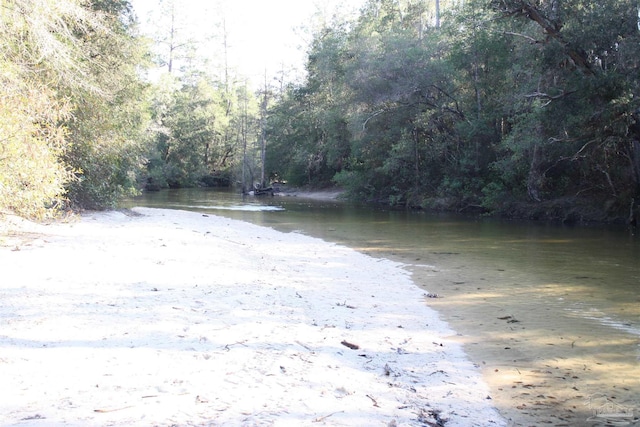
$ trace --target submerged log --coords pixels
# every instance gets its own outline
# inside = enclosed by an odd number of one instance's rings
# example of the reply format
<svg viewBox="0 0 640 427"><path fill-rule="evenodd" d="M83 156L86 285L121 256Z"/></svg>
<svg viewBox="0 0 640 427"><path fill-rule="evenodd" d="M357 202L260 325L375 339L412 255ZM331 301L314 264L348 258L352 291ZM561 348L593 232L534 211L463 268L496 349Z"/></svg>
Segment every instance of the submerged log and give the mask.
<svg viewBox="0 0 640 427"><path fill-rule="evenodd" d="M269 195L274 196L274 192L272 188L270 187L268 188L266 188L258 190L254 190L254 195L258 196L265 195Z"/></svg>

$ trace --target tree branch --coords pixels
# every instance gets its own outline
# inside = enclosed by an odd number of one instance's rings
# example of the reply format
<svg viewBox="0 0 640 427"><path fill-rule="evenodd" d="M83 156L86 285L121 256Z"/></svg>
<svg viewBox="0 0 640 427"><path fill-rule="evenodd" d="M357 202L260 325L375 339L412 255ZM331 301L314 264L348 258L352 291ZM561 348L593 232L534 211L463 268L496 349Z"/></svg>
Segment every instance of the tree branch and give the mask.
<svg viewBox="0 0 640 427"><path fill-rule="evenodd" d="M544 31L550 37L558 41L565 49L566 54L573 60L577 67L590 74L595 75L595 71L589 62L586 53L581 49L573 47L570 42L566 40L561 32L562 24L546 17L542 12L528 1L522 0L518 0L510 8L505 0L501 2L504 6L502 12L508 15L523 16L537 23Z"/></svg>
<svg viewBox="0 0 640 427"><path fill-rule="evenodd" d="M546 93L540 92L536 92L529 94L523 96L526 98L542 98L547 100L547 102L543 104L543 107L545 107L554 101L570 95L576 92L575 89L574 91L564 92L564 90L561 94L553 96Z"/></svg>
<svg viewBox="0 0 640 427"><path fill-rule="evenodd" d="M362 132L365 132L368 121L377 116L385 112L386 111L385 109L381 109L372 114L363 122L362 127Z"/></svg>
<svg viewBox="0 0 640 427"><path fill-rule="evenodd" d="M541 42L540 41L534 38L524 34L506 31L502 33L505 35L509 35L521 37L526 39L530 41L532 45L533 44L537 44Z"/></svg>

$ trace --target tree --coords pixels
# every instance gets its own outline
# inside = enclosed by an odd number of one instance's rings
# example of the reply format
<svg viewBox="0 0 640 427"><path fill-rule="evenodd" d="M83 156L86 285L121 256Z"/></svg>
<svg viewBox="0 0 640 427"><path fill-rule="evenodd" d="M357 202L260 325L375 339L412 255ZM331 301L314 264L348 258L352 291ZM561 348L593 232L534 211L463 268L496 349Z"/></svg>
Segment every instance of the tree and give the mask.
<svg viewBox="0 0 640 427"><path fill-rule="evenodd" d="M72 175L60 158L67 144L65 130L57 124L68 115L69 106L59 102L51 89L36 82L23 79L15 65L3 58L0 62L0 80L3 90L0 96L0 212L9 211L28 217L43 217L54 213L56 209L48 209L59 207L63 200L65 185L71 180Z"/></svg>
<svg viewBox="0 0 640 427"><path fill-rule="evenodd" d="M152 19L152 24L154 28L152 36L155 42L154 46L156 51L156 61L159 66L166 67L167 73L174 73L176 64L183 60L188 59L192 56L196 46L196 42L188 29L189 24L182 10L175 0L159 0L158 8L154 12Z"/></svg>
<svg viewBox="0 0 640 427"><path fill-rule="evenodd" d="M341 169L350 149L350 138L348 134L345 104L347 93L344 80L344 72L346 49L346 36L345 29L338 26L337 28L323 28L316 36L309 52L307 84L302 88L289 87L279 102L271 109L269 117L270 148L267 154L267 167L270 172L296 185L327 183Z"/></svg>
<svg viewBox="0 0 640 427"><path fill-rule="evenodd" d="M257 114L256 99L242 86L228 85L206 74L194 70L190 73L179 76L168 74L163 75L154 88L152 100L153 125L150 129L153 141L149 149L147 169L147 182L155 187L188 187L201 184L210 185L228 185L233 175L241 173L236 169L243 163L240 151L243 143L249 138L257 142L257 128L255 118Z"/></svg>
<svg viewBox="0 0 640 427"><path fill-rule="evenodd" d="M619 218L639 201L640 154L638 73L640 42L636 2L624 0L594 3L581 0L538 2L526 0L453 1L436 3L420 1L370 0L354 22L332 22L316 32L309 51L306 82L299 87L290 88L272 114L273 127L282 130L271 145L281 160L279 167L272 159L271 168L300 183L326 183L333 179L359 198L435 208L487 210L506 214L600 219Z"/></svg>
<svg viewBox="0 0 640 427"><path fill-rule="evenodd" d="M595 3L576 0L564 2L536 3L510 0L491 3L518 30L505 33L521 46L522 56L515 60L521 70L527 63L535 69L522 94L522 110L512 119L513 129L527 129L524 133L536 135L538 141L529 155L528 177L526 183L529 195L533 200L540 201L566 196L602 202L608 209L600 215L622 215L638 196L640 189L633 164L639 155L637 151L638 93L638 43L640 36L637 27L637 3L629 1L608 1ZM509 132L504 141L513 141Z"/></svg>
<svg viewBox="0 0 640 427"><path fill-rule="evenodd" d="M0 33L4 48L0 58L4 88L2 110L0 116L4 142L0 173L3 189L2 204L4 208L31 215L44 215L53 213L52 207L59 207L67 194L73 199L83 191L71 189L83 172L72 153L83 149L88 142L78 129L89 128L82 113L87 113L85 101L94 102L101 97L109 101L101 103L102 111L92 111L96 115L112 114L124 104L115 104L117 82L124 64L132 71L140 57L127 51L136 44L136 37L127 32L133 22L124 19L130 9L126 1L101 1L92 7L80 0L10 0L2 5ZM136 75L129 73L127 80L133 84L136 80ZM108 49L114 45L120 48L127 47L124 52ZM109 190L119 183L102 183ZM122 127L121 132L131 132L131 128ZM110 164L122 161L120 156Z"/></svg>
<svg viewBox="0 0 640 427"><path fill-rule="evenodd" d="M91 4L91 12L103 16L104 33L97 34L93 31L77 32L78 43L82 43L91 57L86 66L86 79L92 83L89 88L69 86L62 88L73 103L72 119L66 122L71 144L65 152L64 159L76 172L76 178L68 187L69 198L74 205L85 208L100 209L114 206L121 197L136 194L137 176L144 163L143 152L145 138L143 134L148 118L146 110L146 85L140 80L140 69L146 64L148 49L136 32L135 23L129 3L121 0L104 0Z"/></svg>

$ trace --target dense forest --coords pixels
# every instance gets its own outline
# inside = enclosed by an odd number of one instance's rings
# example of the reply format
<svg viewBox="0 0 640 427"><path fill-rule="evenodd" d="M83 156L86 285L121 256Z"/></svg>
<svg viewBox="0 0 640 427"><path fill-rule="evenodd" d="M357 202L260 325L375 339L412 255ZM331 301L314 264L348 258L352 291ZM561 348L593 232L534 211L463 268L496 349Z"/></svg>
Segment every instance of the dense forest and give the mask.
<svg viewBox="0 0 640 427"><path fill-rule="evenodd" d="M0 5L0 77L2 88L0 95L0 211L12 211L25 216L39 217L56 214L61 209L110 206L120 197L131 193L136 188L136 174L144 168L144 142L148 111L144 103L146 86L139 77L139 70L148 60L148 47L132 31L135 24L130 4L124 0L100 0L89 2L58 0L1 0Z"/></svg>
<svg viewBox="0 0 640 427"><path fill-rule="evenodd" d="M357 198L432 209L495 213L528 218L553 218L567 221L631 219L640 197L640 36L638 1L532 0L414 1L370 0L355 22L334 22L317 33L309 50L307 82L300 86L292 86L270 113L271 147L267 167L291 182L321 185L333 181Z"/></svg>
<svg viewBox="0 0 640 427"><path fill-rule="evenodd" d="M132 5L126 0L1 0L0 20L2 99L0 106L0 210L31 216L51 215L66 209L115 207L119 199L142 189L279 181L295 186L340 186L351 199L417 208L568 221L636 221L640 196L640 4L627 0L369 0L355 17L325 16L312 22L304 80L287 83L282 76L268 76L257 90L226 65L227 42L224 24L212 28L219 47L212 59L198 56L197 42L190 37L176 0L159 1L154 34L142 35ZM162 67L162 73L151 80L147 70Z"/></svg>

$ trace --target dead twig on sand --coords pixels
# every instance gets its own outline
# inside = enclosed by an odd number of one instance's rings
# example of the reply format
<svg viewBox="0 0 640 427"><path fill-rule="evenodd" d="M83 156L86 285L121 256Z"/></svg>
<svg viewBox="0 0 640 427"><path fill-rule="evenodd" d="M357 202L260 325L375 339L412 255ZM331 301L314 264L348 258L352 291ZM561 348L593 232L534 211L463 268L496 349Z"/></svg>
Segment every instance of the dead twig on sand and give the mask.
<svg viewBox="0 0 640 427"><path fill-rule="evenodd" d="M132 405L129 406L121 407L120 408L106 409L94 409L94 412L99 413L107 413L114 412L131 408L135 407Z"/></svg>
<svg viewBox="0 0 640 427"><path fill-rule="evenodd" d="M352 305L346 303L346 301L343 303L336 303L336 306L349 308L350 309L356 309L356 307Z"/></svg>
<svg viewBox="0 0 640 427"><path fill-rule="evenodd" d="M343 345L353 350L356 350L360 348L359 345L351 343L345 340L344 340L340 343Z"/></svg>
<svg viewBox="0 0 640 427"><path fill-rule="evenodd" d="M366 397L368 397L371 401L372 399L373 404L373 406L378 407L379 407L377 400L370 395L367 394Z"/></svg>
<svg viewBox="0 0 640 427"><path fill-rule="evenodd" d="M308 351L313 352L312 348L311 348L305 344L299 341L300 340L295 340L294 342L308 350Z"/></svg>
<svg viewBox="0 0 640 427"><path fill-rule="evenodd" d="M331 413L327 415L313 419L313 421L314 423L321 422L330 417L334 415L339 413L343 413L345 411L340 411L332 413Z"/></svg>
<svg viewBox="0 0 640 427"><path fill-rule="evenodd" d="M231 348L229 347L237 345L241 345L245 347L247 347L248 346L244 343L248 341L249 340L242 340L244 341L239 341L235 343L230 344L226 344L224 347L224 348L226 351L230 351Z"/></svg>

